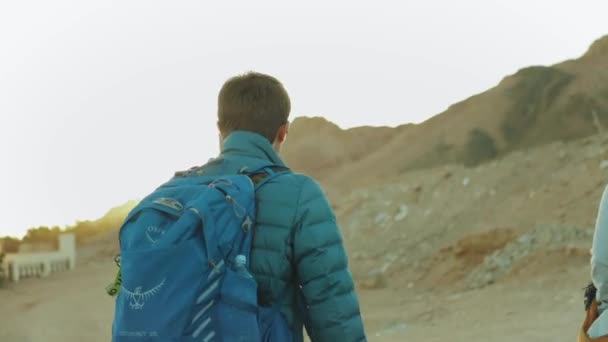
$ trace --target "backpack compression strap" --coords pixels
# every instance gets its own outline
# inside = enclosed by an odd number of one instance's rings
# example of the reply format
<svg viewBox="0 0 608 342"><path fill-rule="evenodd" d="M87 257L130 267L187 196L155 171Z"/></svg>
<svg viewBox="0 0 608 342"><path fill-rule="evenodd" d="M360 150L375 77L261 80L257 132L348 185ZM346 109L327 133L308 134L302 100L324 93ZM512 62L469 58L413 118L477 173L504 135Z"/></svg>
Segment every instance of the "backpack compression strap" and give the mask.
<svg viewBox="0 0 608 342"><path fill-rule="evenodd" d="M246 170L246 167L244 167L238 172L249 176L252 181L254 185L254 192L256 192L264 185L271 180L277 177L292 172L289 168L283 166L273 165L263 167L251 172ZM251 240L253 242L255 235L255 228L251 232L252 235Z"/></svg>
<svg viewBox="0 0 608 342"><path fill-rule="evenodd" d="M265 167L253 172L247 172L242 169L240 173L247 173L253 181L256 191L267 182L278 176L291 172L290 168L274 165ZM296 291L297 295L296 302L296 308L302 317L304 326L308 334L315 339L314 331L313 331L307 304L303 293L303 289L299 286L297 286ZM280 312L280 303L288 294L289 287L286 287L272 305L273 311ZM252 241L255 234L255 228L252 232Z"/></svg>
<svg viewBox="0 0 608 342"><path fill-rule="evenodd" d="M247 171L245 168L242 168L240 172L247 175L251 178L254 185L256 191L267 182L280 175L291 172L289 168L283 166L273 165L263 167L252 172Z"/></svg>

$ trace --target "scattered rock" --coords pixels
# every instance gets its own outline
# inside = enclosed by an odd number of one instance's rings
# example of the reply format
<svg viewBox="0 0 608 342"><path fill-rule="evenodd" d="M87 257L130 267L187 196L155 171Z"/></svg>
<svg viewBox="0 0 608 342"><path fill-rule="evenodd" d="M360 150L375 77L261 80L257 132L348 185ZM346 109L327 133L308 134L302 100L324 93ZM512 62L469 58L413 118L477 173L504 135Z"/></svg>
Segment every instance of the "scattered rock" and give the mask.
<svg viewBox="0 0 608 342"><path fill-rule="evenodd" d="M600 164L600 169L604 170L607 169L608 169L608 160L602 160Z"/></svg>
<svg viewBox="0 0 608 342"><path fill-rule="evenodd" d="M522 235L518 238L518 243L522 244L523 245L530 245L534 242L534 238L531 234L527 233Z"/></svg>
<svg viewBox="0 0 608 342"><path fill-rule="evenodd" d="M402 204L399 209L399 211L396 216L395 214L394 220L397 221L401 221L407 217L409 213L409 208L407 205L403 204Z"/></svg>
<svg viewBox="0 0 608 342"><path fill-rule="evenodd" d="M539 225L531 231L521 235L521 236L501 249L486 257L481 265L469 274L466 281L469 288L472 289L481 288L495 283L498 278L508 273L515 263L531 253L538 247L553 247L564 246L565 243L581 241L589 242L593 234L593 228L581 228L570 225L564 225L554 224L552 225ZM573 249L566 250L566 253L575 254L580 251Z"/></svg>
<svg viewBox="0 0 608 342"><path fill-rule="evenodd" d="M409 327L403 322L392 322L388 324L381 330L376 333L376 337L379 337L383 335L388 335L405 331Z"/></svg>
<svg viewBox="0 0 608 342"><path fill-rule="evenodd" d="M470 183L470 179L469 177L465 177L463 180L463 186L467 187Z"/></svg>
<svg viewBox="0 0 608 342"><path fill-rule="evenodd" d="M378 214L377 214L374 220L374 221L376 224L380 224L383 223L389 219L389 217L386 213L382 212Z"/></svg>
<svg viewBox="0 0 608 342"><path fill-rule="evenodd" d="M367 277L361 280L360 283L361 288L371 290L387 288L387 282L385 277L384 274L378 271L374 271L376 272L369 273Z"/></svg>
<svg viewBox="0 0 608 342"><path fill-rule="evenodd" d="M488 285L490 285L494 283L495 282L495 278L493 274L491 273L487 273L486 275L485 273L483 280L483 284Z"/></svg>

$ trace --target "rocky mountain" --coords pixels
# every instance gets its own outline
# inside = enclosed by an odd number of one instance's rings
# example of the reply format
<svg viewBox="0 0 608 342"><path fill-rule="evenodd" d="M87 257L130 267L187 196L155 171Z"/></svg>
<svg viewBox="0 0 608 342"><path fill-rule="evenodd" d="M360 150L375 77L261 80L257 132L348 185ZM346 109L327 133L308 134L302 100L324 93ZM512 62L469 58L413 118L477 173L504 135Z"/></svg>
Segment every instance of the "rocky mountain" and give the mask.
<svg viewBox="0 0 608 342"><path fill-rule="evenodd" d="M608 35L594 42L586 53L579 58L567 61L551 66L535 66L524 68L500 81L497 86L450 106L447 110L418 125L405 125L393 128L387 127L361 127L345 130L322 118L299 118L294 121L284 152L285 159L293 168L320 178L325 183L334 186L346 186L353 179L365 182L381 177L400 175L409 170L419 169L452 163L461 163L469 158L484 160L484 156L477 157L476 141L471 141L473 131L481 132L491 138L497 150L493 157L559 140L569 140L587 136L608 128Z"/></svg>

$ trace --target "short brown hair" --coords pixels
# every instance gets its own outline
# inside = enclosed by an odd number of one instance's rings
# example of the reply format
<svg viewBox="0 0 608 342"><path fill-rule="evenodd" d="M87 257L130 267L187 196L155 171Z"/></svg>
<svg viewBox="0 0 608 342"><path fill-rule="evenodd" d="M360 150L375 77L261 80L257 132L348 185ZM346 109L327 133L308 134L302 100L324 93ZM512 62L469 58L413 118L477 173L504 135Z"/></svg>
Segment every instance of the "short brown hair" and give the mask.
<svg viewBox="0 0 608 342"><path fill-rule="evenodd" d="M287 123L291 107L289 96L281 83L275 77L255 72L250 72L230 78L225 82L219 93L218 100L218 126L224 138L233 131L238 130L252 131L261 135L273 142L280 126Z"/></svg>

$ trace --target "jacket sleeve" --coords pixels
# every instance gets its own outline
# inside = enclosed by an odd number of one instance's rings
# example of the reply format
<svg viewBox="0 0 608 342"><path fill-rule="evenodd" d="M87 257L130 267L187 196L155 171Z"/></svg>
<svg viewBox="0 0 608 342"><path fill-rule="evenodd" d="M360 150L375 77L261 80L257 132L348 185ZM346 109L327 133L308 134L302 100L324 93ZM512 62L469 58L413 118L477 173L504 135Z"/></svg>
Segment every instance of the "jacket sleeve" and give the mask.
<svg viewBox="0 0 608 342"><path fill-rule="evenodd" d="M601 198L597 216L591 252L591 277L594 284L597 289L597 298L602 302L608 299L608 187L606 187ZM604 305L601 309L605 309Z"/></svg>
<svg viewBox="0 0 608 342"><path fill-rule="evenodd" d="M359 305L351 273L348 269L348 263L342 237L333 212L324 193L319 185L312 178L307 178L302 185L296 216L297 221L294 239L294 253L298 277L307 309L305 314L308 321L307 330L312 342L332 342L337 341L352 342L366 341Z"/></svg>

